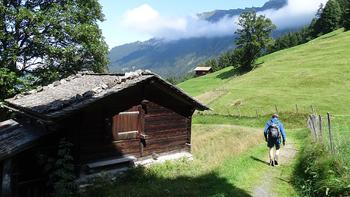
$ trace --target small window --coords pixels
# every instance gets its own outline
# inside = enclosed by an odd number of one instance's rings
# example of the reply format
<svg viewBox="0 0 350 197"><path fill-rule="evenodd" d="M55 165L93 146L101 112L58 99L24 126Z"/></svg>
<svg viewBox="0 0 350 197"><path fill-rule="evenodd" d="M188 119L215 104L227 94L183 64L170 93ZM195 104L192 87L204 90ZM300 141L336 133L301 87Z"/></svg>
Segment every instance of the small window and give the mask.
<svg viewBox="0 0 350 197"><path fill-rule="evenodd" d="M113 117L113 124L112 128L113 138L114 140L118 140L133 139L138 137L140 126L140 120L141 116L140 111L140 106L136 106L124 112L121 112Z"/></svg>

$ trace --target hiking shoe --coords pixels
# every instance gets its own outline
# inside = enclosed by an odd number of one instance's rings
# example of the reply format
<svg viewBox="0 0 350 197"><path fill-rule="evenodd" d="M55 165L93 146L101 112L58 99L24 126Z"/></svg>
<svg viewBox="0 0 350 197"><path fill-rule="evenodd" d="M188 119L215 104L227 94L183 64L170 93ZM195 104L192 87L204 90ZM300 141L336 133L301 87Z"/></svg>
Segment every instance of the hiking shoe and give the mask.
<svg viewBox="0 0 350 197"><path fill-rule="evenodd" d="M270 160L270 166L274 166L274 161L272 160Z"/></svg>
<svg viewBox="0 0 350 197"><path fill-rule="evenodd" d="M277 165L275 166L279 165L277 160L274 160L274 165Z"/></svg>

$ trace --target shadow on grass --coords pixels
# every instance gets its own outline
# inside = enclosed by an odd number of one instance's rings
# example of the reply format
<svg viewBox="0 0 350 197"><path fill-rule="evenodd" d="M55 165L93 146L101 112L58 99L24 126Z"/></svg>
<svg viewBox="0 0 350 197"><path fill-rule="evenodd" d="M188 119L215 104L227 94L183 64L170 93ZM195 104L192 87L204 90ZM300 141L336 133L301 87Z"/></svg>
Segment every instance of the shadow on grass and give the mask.
<svg viewBox="0 0 350 197"><path fill-rule="evenodd" d="M251 156L249 157L255 161L260 162L264 164L269 165L269 163L265 161L261 160L261 159L254 156Z"/></svg>
<svg viewBox="0 0 350 197"><path fill-rule="evenodd" d="M281 181L285 182L289 184L291 183L291 181L281 178L278 177L277 179Z"/></svg>
<svg viewBox="0 0 350 197"><path fill-rule="evenodd" d="M237 71L236 69L232 67L231 69L216 76L218 78L222 79L226 79L231 77L235 75L237 75Z"/></svg>
<svg viewBox="0 0 350 197"><path fill-rule="evenodd" d="M326 39L336 36L338 34L331 34L333 35L328 35L321 38L322 39Z"/></svg>
<svg viewBox="0 0 350 197"><path fill-rule="evenodd" d="M94 197L105 196L141 196L145 197L150 196L205 196L203 197L212 196L227 196L248 197L252 196L245 191L231 184L226 178L220 177L217 173L213 172L196 177L182 176L171 178L167 178L148 171L143 168L135 168L117 178L115 181L111 182L106 181L104 182L96 183L80 196L90 196Z"/></svg>
<svg viewBox="0 0 350 197"><path fill-rule="evenodd" d="M264 62L260 62L255 64L254 64L253 68L247 70L247 69L244 70L239 68L231 67L231 69L216 76L216 77L221 79L225 79L235 76L240 76L248 73L253 70L259 68L263 63L264 65Z"/></svg>

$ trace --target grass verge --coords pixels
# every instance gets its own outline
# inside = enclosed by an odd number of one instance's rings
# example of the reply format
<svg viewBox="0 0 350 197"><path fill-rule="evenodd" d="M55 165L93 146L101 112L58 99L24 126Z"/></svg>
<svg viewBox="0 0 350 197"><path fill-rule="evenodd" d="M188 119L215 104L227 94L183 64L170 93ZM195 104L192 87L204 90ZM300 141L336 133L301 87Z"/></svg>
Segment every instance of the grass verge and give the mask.
<svg viewBox="0 0 350 197"><path fill-rule="evenodd" d="M302 151L298 160L294 174L294 183L302 196L310 196L314 197L319 196L347 196L350 194L349 169L345 167L344 163L341 160L338 155L331 155L323 144L318 144L311 142L307 140L307 144Z"/></svg>
<svg viewBox="0 0 350 197"><path fill-rule="evenodd" d="M266 123L271 117L271 115L267 115L256 117L252 117L242 116L242 117L231 115L206 114L196 114L193 118L192 122L195 124L228 124L241 125L251 127L255 127L260 128L264 127ZM281 113L280 116L285 128L290 129L300 128L305 127L306 123L306 119L307 115L306 114L286 113Z"/></svg>
<svg viewBox="0 0 350 197"><path fill-rule="evenodd" d="M349 146L350 142L350 135L349 131L350 121L349 117L345 116L334 116L332 119L332 126L336 148L336 153L331 155L329 144L328 130L324 128L323 143L314 143L310 137L306 137L304 141L305 145L300 154L294 173L294 184L298 189L301 196L309 196L313 197L320 196L350 196L350 158L349 154L350 150Z"/></svg>

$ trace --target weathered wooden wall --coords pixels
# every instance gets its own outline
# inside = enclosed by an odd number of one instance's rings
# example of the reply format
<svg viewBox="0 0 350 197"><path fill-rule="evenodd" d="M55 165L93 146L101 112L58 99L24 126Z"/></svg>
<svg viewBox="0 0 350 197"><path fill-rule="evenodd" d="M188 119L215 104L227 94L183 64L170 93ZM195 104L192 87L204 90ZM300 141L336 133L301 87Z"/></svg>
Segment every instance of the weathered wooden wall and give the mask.
<svg viewBox="0 0 350 197"><path fill-rule="evenodd" d="M113 117L104 117L95 113L84 113L81 121L82 121L79 137L79 142L80 160L81 164L91 161L99 160L100 159L125 155L133 155L137 157L151 155L153 152L158 153L187 148L186 143L190 143L191 119L190 117L186 117L166 108L152 102L147 101L142 103L142 108L140 111L142 121L139 135L135 138L117 140L113 137L112 126ZM141 144L140 134L144 134L148 137Z"/></svg>
<svg viewBox="0 0 350 197"><path fill-rule="evenodd" d="M0 184L2 184L2 178L3 174L2 169L3 171L3 165L1 161L0 164ZM0 197L2 193L2 187L0 187Z"/></svg>
<svg viewBox="0 0 350 197"><path fill-rule="evenodd" d="M143 155L146 156L152 154L153 152L158 153L166 152L176 150L183 149L187 148L186 143L190 143L191 123L190 125L191 118L186 117L176 113L169 109L161 106L155 103L147 102L146 105L145 122L144 131L147 136L146 141L145 139L146 144Z"/></svg>

